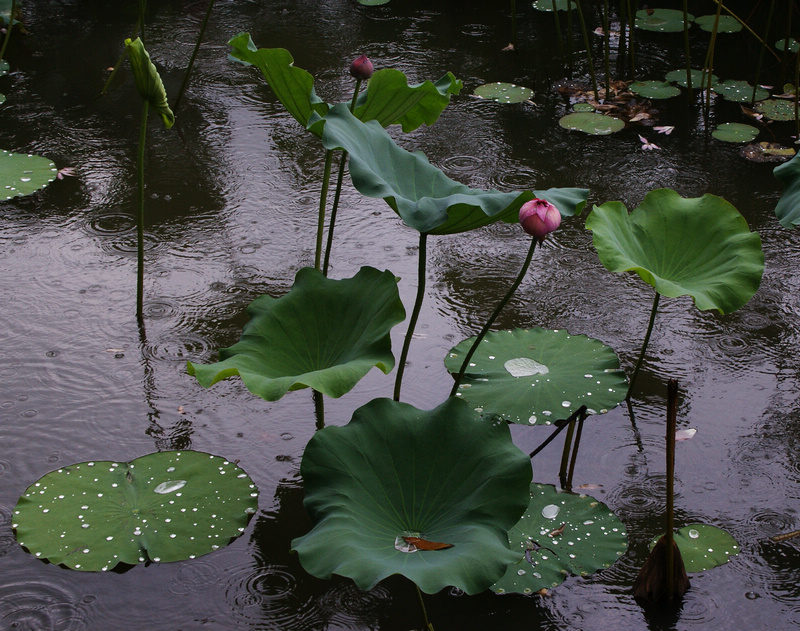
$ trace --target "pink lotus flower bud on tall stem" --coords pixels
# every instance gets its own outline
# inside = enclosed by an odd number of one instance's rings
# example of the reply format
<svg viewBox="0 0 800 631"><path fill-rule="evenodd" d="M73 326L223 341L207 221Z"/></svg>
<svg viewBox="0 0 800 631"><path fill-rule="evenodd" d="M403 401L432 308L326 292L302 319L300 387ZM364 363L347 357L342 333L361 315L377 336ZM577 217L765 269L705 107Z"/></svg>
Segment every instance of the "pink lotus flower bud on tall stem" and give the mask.
<svg viewBox="0 0 800 631"><path fill-rule="evenodd" d="M350 74L359 81L367 80L372 76L374 69L373 65L369 58L365 55L362 55L353 61L350 67Z"/></svg>
<svg viewBox="0 0 800 631"><path fill-rule="evenodd" d="M524 231L533 236L541 243L547 235L555 230L560 226L561 220L561 215L557 208L549 202L543 199L536 198L526 203L520 208L519 219L521 225Z"/></svg>

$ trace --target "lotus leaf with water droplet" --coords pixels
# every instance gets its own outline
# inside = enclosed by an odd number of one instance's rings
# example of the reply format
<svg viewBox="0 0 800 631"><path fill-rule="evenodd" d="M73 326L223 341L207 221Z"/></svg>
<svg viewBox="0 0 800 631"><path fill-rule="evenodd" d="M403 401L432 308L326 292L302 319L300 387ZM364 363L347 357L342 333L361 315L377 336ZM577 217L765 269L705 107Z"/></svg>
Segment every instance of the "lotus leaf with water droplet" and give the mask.
<svg viewBox="0 0 800 631"><path fill-rule="evenodd" d="M29 487L19 500L14 512L14 525L18 543L38 558L81 571L108 571L120 564L132 565L147 561L166 562L195 558L225 546L240 535L257 509L258 492L255 485L239 466L218 456L194 451L166 451L143 456L126 463L103 461L84 462L63 467L47 474Z"/></svg>
<svg viewBox="0 0 800 631"><path fill-rule="evenodd" d="M509 532L510 545L517 555L517 561L509 565L505 575L490 588L497 593L534 593L544 588L549 589L562 583L569 575L586 576L615 563L627 551L627 537L625 525L606 505L592 497L560 491L551 485L533 483L530 487L530 503L520 520Z"/></svg>
<svg viewBox="0 0 800 631"><path fill-rule="evenodd" d="M305 449L300 469L305 489L304 505L315 525L309 533L291 542L306 572L323 579L335 574L352 578L360 589L368 590L390 575L401 574L417 584L421 590L431 594L453 585L472 595L486 589L503 575L507 565L518 557L508 547L508 529L516 523L528 503L531 468L529 458L512 443L507 424L487 423L462 401L452 398L428 412L389 399L377 399L356 410L348 426L328 427L316 433ZM402 540L405 535L452 546L438 550L417 549Z"/></svg>
<svg viewBox="0 0 800 631"><path fill-rule="evenodd" d="M700 69L692 69L690 71L693 89L703 89L707 84L709 74ZM665 80L676 84L682 87L687 87L686 74L686 68L669 71L665 76ZM711 74L711 84L716 84L720 81L716 75Z"/></svg>
<svg viewBox="0 0 800 631"><path fill-rule="evenodd" d="M10 199L17 196L29 195L43 188L56 179L57 171L55 164L45 157L23 153L13 153L7 150L0 150L0 195L4 199Z"/></svg>
<svg viewBox="0 0 800 631"><path fill-rule="evenodd" d="M734 17L730 15L722 15L718 17L713 14L696 17L694 21L703 31L711 32L715 30L715 22L716 24L716 33L735 33L741 31L743 27L741 23Z"/></svg>
<svg viewBox="0 0 800 631"><path fill-rule="evenodd" d="M775 99L766 99L755 104L755 109L766 117L772 120L787 121L795 120L795 105L793 100Z"/></svg>
<svg viewBox="0 0 800 631"><path fill-rule="evenodd" d="M484 99L488 99L505 104L521 103L532 98L534 92L529 88L509 83L496 82L481 85L474 89L474 94Z"/></svg>
<svg viewBox="0 0 800 631"><path fill-rule="evenodd" d="M746 81L740 80L726 80L712 85L712 90L727 100L735 102L748 103L753 100L760 101L770 96L768 91L760 87L756 88L755 93L755 99L753 99L753 86Z"/></svg>
<svg viewBox="0 0 800 631"><path fill-rule="evenodd" d="M536 328L489 332L475 351L456 394L488 416L496 416L515 423L544 425L566 417L585 404L593 413L603 413L620 403L625 397L627 382L615 352L599 341L583 335L571 335L566 331ZM452 348L445 359L445 366L453 375L458 373L464 357L474 341L473 336Z"/></svg>
<svg viewBox="0 0 800 631"><path fill-rule="evenodd" d="M590 135L608 135L620 131L625 125L623 121L617 118L595 112L572 112L559 119L558 123L563 128L571 130L580 131Z"/></svg>
<svg viewBox="0 0 800 631"><path fill-rule="evenodd" d="M640 29L649 31L664 32L682 32L684 29L684 18L683 11L674 9L654 8L656 9L641 9L636 12L635 26ZM692 22L695 17L691 14L687 14L688 21Z"/></svg>
<svg viewBox="0 0 800 631"><path fill-rule="evenodd" d="M739 553L739 546L736 540L726 531L714 526L698 523L691 523L677 530L674 534L674 539L680 551L684 564L687 573L701 572L727 563L731 557ZM650 542L650 550L654 546L660 535Z"/></svg>
<svg viewBox="0 0 800 631"><path fill-rule="evenodd" d="M680 89L665 81L638 81L630 84L629 89L634 93L642 97L652 99L667 99L680 95Z"/></svg>
<svg viewBox="0 0 800 631"><path fill-rule="evenodd" d="M721 141L735 143L745 143L750 142L758 136L759 130L752 126L740 123L721 123L712 133L712 137Z"/></svg>
<svg viewBox="0 0 800 631"><path fill-rule="evenodd" d="M789 52L796 53L800 50L800 42L793 38L781 38L775 42L775 48L780 51L784 51L787 46L788 41L788 46Z"/></svg>
<svg viewBox="0 0 800 631"><path fill-rule="evenodd" d="M1 77L7 74L9 69L9 65L8 61L4 59L0 59L0 77Z"/></svg>

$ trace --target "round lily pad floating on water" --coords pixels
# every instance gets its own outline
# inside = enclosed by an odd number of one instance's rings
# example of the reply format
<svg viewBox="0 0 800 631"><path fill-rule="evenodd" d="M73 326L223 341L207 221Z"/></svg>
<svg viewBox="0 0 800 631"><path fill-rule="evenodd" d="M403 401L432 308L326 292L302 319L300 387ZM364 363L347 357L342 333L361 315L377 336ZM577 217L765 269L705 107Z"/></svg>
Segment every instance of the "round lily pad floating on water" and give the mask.
<svg viewBox="0 0 800 631"><path fill-rule="evenodd" d="M796 53L800 50L800 43L792 37L787 39L783 38L775 42L775 48L780 51L784 51L787 46L787 40L788 42L788 46L789 52Z"/></svg>
<svg viewBox="0 0 800 631"><path fill-rule="evenodd" d="M721 123L712 133L712 137L721 141L735 143L745 143L750 142L758 136L759 130L752 126L740 123Z"/></svg>
<svg viewBox="0 0 800 631"><path fill-rule="evenodd" d="M576 5L574 1L570 0L536 0L532 5L534 9L539 11L552 12L554 2L557 11L566 11L568 8L568 3L574 11L576 9Z"/></svg>
<svg viewBox="0 0 800 631"><path fill-rule="evenodd" d="M614 351L599 341L583 335L571 335L565 330L533 329L489 332L477 347L456 394L485 415L496 416L515 423L529 425L545 425L568 416L585 404L590 414L603 413L620 403L626 396L627 381ZM475 340L473 336L452 348L445 360L447 371L458 375L463 358Z"/></svg>
<svg viewBox="0 0 800 631"><path fill-rule="evenodd" d="M595 107L589 103L585 102L580 102L574 104L572 108L574 112L595 112Z"/></svg>
<svg viewBox="0 0 800 631"><path fill-rule="evenodd" d="M323 428L309 442L302 457L301 472L305 489L304 505L315 525L309 533L291 542L305 570L319 579L335 574L351 578L361 590L368 590L390 575L401 574L417 584L422 591L433 593L452 585L472 595L488 588L505 573L506 566L518 558L509 548L508 533L528 505L528 491L532 475L529 457L513 444L507 424L486 422L459 399L451 398L429 412L387 399L376 399L355 411L347 426Z"/></svg>
<svg viewBox="0 0 800 631"><path fill-rule="evenodd" d="M649 31L662 32L676 32L683 31L683 11L672 9L657 8L655 9L641 9L636 12L635 26L640 29ZM694 15L687 14L689 23L694 20Z"/></svg>
<svg viewBox="0 0 800 631"><path fill-rule="evenodd" d="M674 534L674 539L680 551L684 564L687 573L701 572L727 563L731 557L739 553L739 546L735 539L725 530L707 524L693 523L678 529ZM654 546L660 535L649 544L651 550Z"/></svg>
<svg viewBox="0 0 800 631"><path fill-rule="evenodd" d="M562 117L558 122L561 127L567 129L580 131L592 135L608 135L619 131L624 128L624 122L617 118L593 112L573 112Z"/></svg>
<svg viewBox="0 0 800 631"><path fill-rule="evenodd" d="M753 86L747 82L742 80L727 80L712 85L712 90L721 95L724 99L735 102L751 102L753 99ZM757 87L755 91L755 100L758 101L765 99L769 96L769 92L761 87Z"/></svg>
<svg viewBox="0 0 800 631"><path fill-rule="evenodd" d="M165 451L144 456L127 463L104 461L85 462L63 467L45 475L27 489L16 505L13 524L19 544L39 558L77 570L88 571L107 571L121 563L132 565L148 561L165 562L195 558L223 547L242 533L257 508L258 491L248 476L235 464L217 456L196 451Z"/></svg>
<svg viewBox="0 0 800 631"><path fill-rule="evenodd" d="M508 533L511 549L517 553L517 561L509 565L505 575L490 588L497 593L519 593L528 594L557 586L570 575L586 576L615 563L627 550L627 535L625 526L606 505L592 497L559 491L552 485L533 483L530 487L530 503L522 518Z"/></svg>
<svg viewBox="0 0 800 631"><path fill-rule="evenodd" d="M680 95L680 89L668 82L656 81L637 81L630 84L629 89L636 94L645 98L654 99L668 99Z"/></svg>
<svg viewBox="0 0 800 631"><path fill-rule="evenodd" d="M737 19L730 15L722 15L718 17L717 30L718 33L735 33L742 30L742 25ZM696 17L694 21L703 31L712 32L714 29L714 25L717 18L714 14Z"/></svg>
<svg viewBox="0 0 800 631"><path fill-rule="evenodd" d="M533 91L529 88L509 83L496 82L480 85L474 91L475 95L485 99L493 100L499 103L507 104L518 103L531 99L533 95Z"/></svg>
<svg viewBox="0 0 800 631"><path fill-rule="evenodd" d="M687 87L686 74L686 68L669 71L665 76L665 80L676 84L682 87ZM707 85L708 78L708 74L699 69L691 69L690 73L693 89L701 88ZM719 79L716 75L711 74L711 81L712 85L718 83Z"/></svg>
<svg viewBox="0 0 800 631"><path fill-rule="evenodd" d="M771 120L786 121L790 121L795 119L795 105L793 100L777 99L766 99L756 104L755 109Z"/></svg>
<svg viewBox="0 0 800 631"><path fill-rule="evenodd" d="M6 200L18 196L28 195L43 188L56 179L57 171L56 165L47 158L33 154L15 153L5 150L0 150L0 185L2 185L2 195Z"/></svg>

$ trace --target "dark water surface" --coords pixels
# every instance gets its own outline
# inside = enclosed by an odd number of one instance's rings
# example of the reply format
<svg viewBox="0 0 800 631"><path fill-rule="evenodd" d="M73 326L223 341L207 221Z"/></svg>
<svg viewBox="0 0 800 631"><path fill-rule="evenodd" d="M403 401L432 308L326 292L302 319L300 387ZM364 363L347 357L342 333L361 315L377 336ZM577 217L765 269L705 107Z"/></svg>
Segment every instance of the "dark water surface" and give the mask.
<svg viewBox="0 0 800 631"><path fill-rule="evenodd" d="M780 192L770 166L745 162L735 146L705 140L698 108L685 108L681 97L660 105L662 123L678 126L669 137L642 126L600 139L566 132L554 123L568 108L553 86L565 73L554 52L552 16L520 8L520 53L501 53L511 27L505 3L400 2L369 9L351 1L219 0L175 129L151 124L147 156L146 337L141 339L135 321L135 157L140 101L127 72L121 72L110 96L96 96L136 20L136 2L41 0L23 5L28 36L14 38L7 54L12 72L0 80L7 101L0 110L2 148L46 155L60 167L75 166L79 177L55 182L40 194L0 204L0 629L77 631L231 629L414 629L422 626L411 583L394 578L363 594L344 578L326 582L308 576L289 552L289 541L310 528L301 503L300 458L315 428L311 395L306 389L269 404L249 394L239 381L223 382L206 391L185 373L186 360L206 362L239 337L247 304L258 295L286 293L298 268L312 263L322 150L279 105L258 72L227 61L227 39L246 29L260 47L286 47L316 78L320 97L344 101L352 88L346 67L363 52L379 67L398 66L415 82L453 71L466 86L434 126L397 138L407 148L424 150L448 175L474 187L509 189L588 186L591 204L617 199L635 207L649 189L668 186L689 197L711 192L731 201L762 236L767 266L760 290L746 306L727 317L698 311L688 299L663 300L635 403L636 432L624 406L592 419L574 478L620 515L630 534L630 550L614 567L587 579L571 578L545 597L435 595L427 601L437 631L461 629L633 630L790 629L800 625L800 540L772 543L769 537L800 528L800 353L800 236L780 228L772 212ZM260 510L243 536L230 546L198 560L134 568L124 573L80 573L40 562L16 545L10 525L13 506L28 485L57 466L93 459L126 461L158 449L192 447L238 461L260 487ZM450 346L475 333L524 260L528 240L515 225L497 225L471 234L429 239L428 289L406 375L402 399L424 409L440 404L451 386L442 361ZM617 350L626 369L632 367L646 324L653 293L636 278L610 275L599 263L581 219L573 218L548 240L496 327L556 327L598 338ZM723 566L695 576L681 608L672 618L648 618L631 598L630 587L661 524L665 477L663 442L665 381L670 375L681 382L679 425L698 429L677 451L677 521L703 521L729 530L741 543L742 553ZM408 310L415 292L417 236L381 201L360 197L348 184L343 195L331 276L342 279L366 264L395 272ZM206 2L150 1L145 41L174 100L204 12ZM642 77L654 78L681 64L680 37L639 33ZM341 425L368 399L391 395L393 379L374 370L348 396L327 402L327 422ZM477 84L506 80L536 88L535 104L500 106L468 97ZM717 74L726 79L754 64L755 47L742 37L719 42ZM555 447L534 459L534 478L554 484L560 450ZM549 433L545 428L513 428L516 443L528 452ZM738 105L716 101L711 122L739 121ZM641 151L637 132L660 145L662 151ZM702 61L706 40L696 31L694 55ZM791 129L777 122L773 131L786 142ZM397 354L405 327L392 333Z"/></svg>

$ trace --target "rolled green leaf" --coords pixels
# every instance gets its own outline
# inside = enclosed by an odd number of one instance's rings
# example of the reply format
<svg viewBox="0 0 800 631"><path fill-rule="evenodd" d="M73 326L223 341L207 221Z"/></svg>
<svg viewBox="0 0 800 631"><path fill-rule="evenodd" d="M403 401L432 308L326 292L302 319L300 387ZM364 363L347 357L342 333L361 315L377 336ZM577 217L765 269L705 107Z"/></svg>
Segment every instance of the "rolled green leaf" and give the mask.
<svg viewBox="0 0 800 631"><path fill-rule="evenodd" d="M175 120L174 114L168 104L167 95L160 76L141 40L138 36L135 40L126 39L125 44L130 61L137 89L141 97L155 109L161 117L166 129L172 128Z"/></svg>

